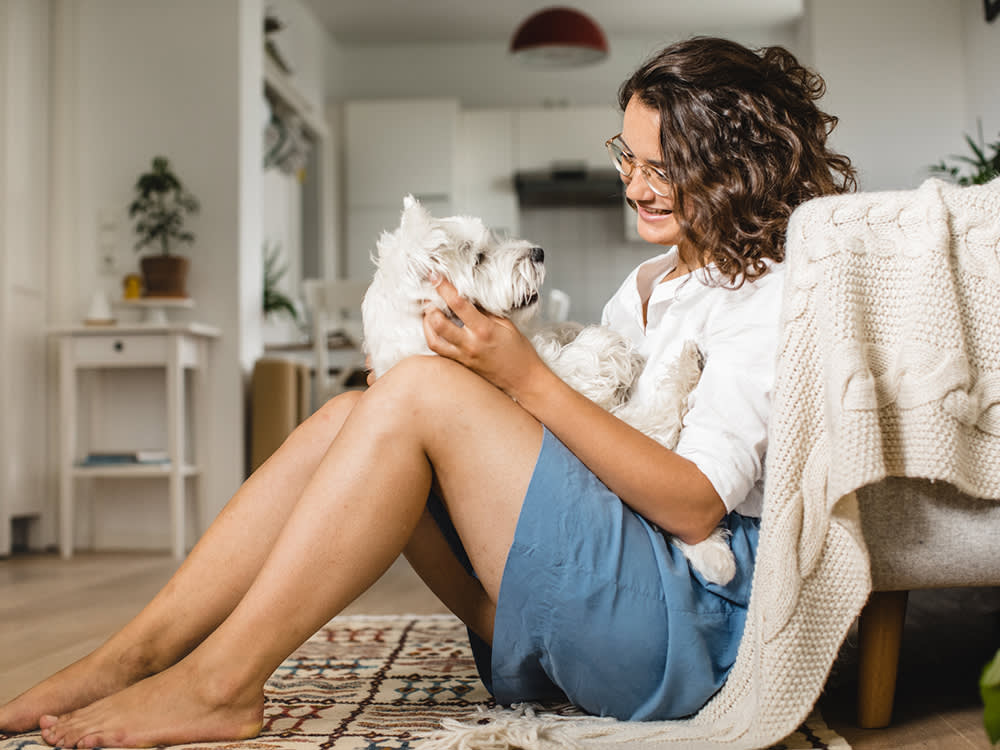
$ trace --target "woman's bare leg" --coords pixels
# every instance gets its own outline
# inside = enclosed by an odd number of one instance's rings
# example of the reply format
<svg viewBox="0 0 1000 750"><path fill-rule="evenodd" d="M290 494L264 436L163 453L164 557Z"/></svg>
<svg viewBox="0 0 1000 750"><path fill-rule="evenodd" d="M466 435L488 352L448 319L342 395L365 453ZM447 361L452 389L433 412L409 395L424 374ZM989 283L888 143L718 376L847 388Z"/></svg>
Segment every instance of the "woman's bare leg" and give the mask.
<svg viewBox="0 0 1000 750"><path fill-rule="evenodd" d="M88 747L101 745L138 746L248 737L259 732L263 709L263 683L290 652L379 578L408 543L422 517L434 469L446 505L488 597L495 602L506 557L541 441L541 426L501 392L455 363L438 358L417 358L403 363L378 381L354 408L289 518L259 574L232 614L195 650L175 666L87 708L62 717L43 718L43 737L54 745Z"/></svg>
<svg viewBox="0 0 1000 750"><path fill-rule="evenodd" d="M492 643L493 627L496 610L496 603L487 593L478 579L470 575L455 556L430 512L425 510L404 552L409 563L436 596L486 643Z"/></svg>
<svg viewBox="0 0 1000 750"><path fill-rule="evenodd" d="M227 617L246 592L312 474L361 393L349 392L330 401L294 431L278 450L241 486L170 580L151 602L132 620L93 653L70 666L0 708L0 730L17 732L35 728L42 714L60 714L91 703L177 662Z"/></svg>

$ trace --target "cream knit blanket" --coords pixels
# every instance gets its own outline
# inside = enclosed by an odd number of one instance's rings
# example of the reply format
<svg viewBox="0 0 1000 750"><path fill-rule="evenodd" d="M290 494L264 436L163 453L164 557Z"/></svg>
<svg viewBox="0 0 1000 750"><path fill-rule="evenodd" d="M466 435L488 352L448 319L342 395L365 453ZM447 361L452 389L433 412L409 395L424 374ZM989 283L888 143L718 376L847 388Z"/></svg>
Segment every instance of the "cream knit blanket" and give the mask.
<svg viewBox="0 0 1000 750"><path fill-rule="evenodd" d="M550 747L763 748L795 731L813 708L848 629L863 607L871 588L868 557L861 534L855 490L893 475L947 481L973 497L1000 498L1000 179L981 187L962 188L931 179L916 190L827 197L807 202L792 215L788 230L788 264L781 341L771 420L762 529L747 625L735 666L722 690L695 716L683 721L642 723L526 716L517 711L495 712L491 724L452 725L422 748Z"/></svg>

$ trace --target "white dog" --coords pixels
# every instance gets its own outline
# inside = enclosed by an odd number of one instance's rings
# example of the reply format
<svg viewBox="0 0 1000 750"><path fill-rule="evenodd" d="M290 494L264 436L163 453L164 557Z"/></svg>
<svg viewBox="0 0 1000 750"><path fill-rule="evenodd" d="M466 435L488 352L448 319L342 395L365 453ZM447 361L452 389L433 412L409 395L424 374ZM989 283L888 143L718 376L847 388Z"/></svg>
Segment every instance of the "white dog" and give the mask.
<svg viewBox="0 0 1000 750"><path fill-rule="evenodd" d="M693 342L686 342L681 357L661 375L652 402L631 398L633 387L645 363L630 341L604 326L565 323L547 327L531 327L544 277L543 250L523 240L497 238L477 217L433 218L412 196L405 197L400 227L379 237L373 260L378 267L362 304L365 350L376 378L407 356L429 353L421 321L428 301L452 315L428 278L432 272L450 281L461 295L485 311L509 319L528 335L544 362L569 385L604 408L672 450L676 446L689 397L701 374L701 356ZM735 575L735 562L723 529L719 528L706 541L691 546L671 537L697 571L710 581L724 585Z"/></svg>

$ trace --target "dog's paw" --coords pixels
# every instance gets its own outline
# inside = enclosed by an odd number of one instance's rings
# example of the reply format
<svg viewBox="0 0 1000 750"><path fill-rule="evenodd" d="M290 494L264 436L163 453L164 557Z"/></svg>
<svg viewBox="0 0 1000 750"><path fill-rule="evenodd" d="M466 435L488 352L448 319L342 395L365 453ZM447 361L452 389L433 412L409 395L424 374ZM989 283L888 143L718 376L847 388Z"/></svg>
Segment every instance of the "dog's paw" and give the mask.
<svg viewBox="0 0 1000 750"><path fill-rule="evenodd" d="M690 545L675 539L674 542L683 552L693 568L709 582L724 585L729 583L735 575L736 571L735 559L731 548L727 540L729 532L721 528L717 528L706 540L694 545Z"/></svg>

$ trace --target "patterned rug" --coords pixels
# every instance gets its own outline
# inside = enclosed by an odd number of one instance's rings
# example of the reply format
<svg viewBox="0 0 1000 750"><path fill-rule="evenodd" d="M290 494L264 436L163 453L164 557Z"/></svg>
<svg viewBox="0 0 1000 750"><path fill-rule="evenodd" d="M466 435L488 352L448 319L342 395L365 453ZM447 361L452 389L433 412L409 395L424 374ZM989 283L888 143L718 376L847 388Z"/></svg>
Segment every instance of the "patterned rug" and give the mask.
<svg viewBox="0 0 1000 750"><path fill-rule="evenodd" d="M416 750L429 735L442 732L442 722L454 730L461 725L477 725L477 711L496 709L477 675L462 623L452 616L406 616L356 616L336 618L287 659L268 682L264 729L259 738L243 742L182 745L186 750ZM850 746L814 713L800 729L771 750L802 750L813 749L850 750ZM47 747L36 733L4 739L0 734L0 750L39 750ZM558 729L523 747L538 748L568 747L560 741ZM546 708L569 722L576 713L570 705ZM477 747L502 748L496 743L485 745L464 745L472 750Z"/></svg>

